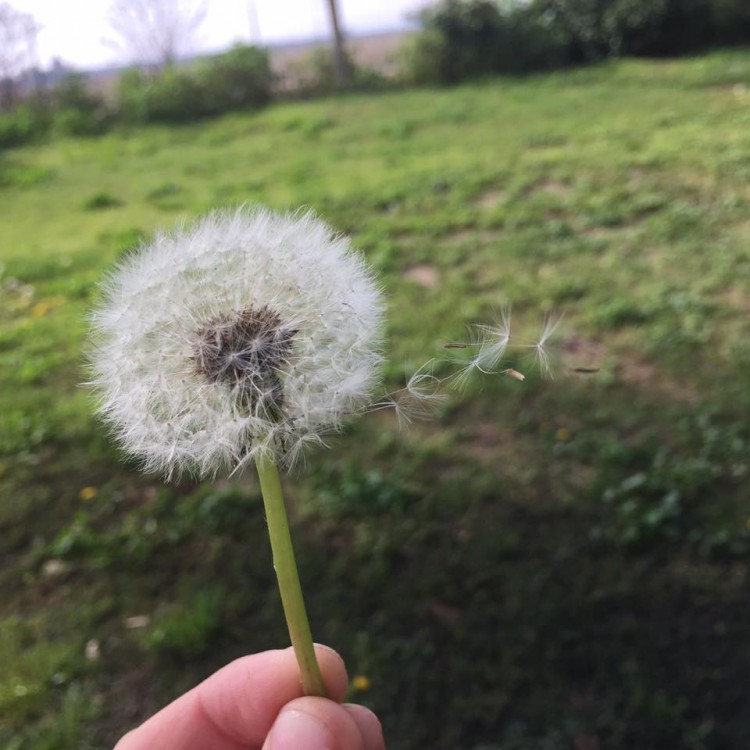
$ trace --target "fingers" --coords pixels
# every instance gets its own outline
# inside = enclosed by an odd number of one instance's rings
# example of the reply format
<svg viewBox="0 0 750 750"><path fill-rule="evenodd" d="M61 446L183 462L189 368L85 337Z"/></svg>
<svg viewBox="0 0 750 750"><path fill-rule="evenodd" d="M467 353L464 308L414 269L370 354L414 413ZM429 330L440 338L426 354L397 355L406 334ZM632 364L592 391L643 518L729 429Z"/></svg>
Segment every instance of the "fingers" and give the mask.
<svg viewBox="0 0 750 750"><path fill-rule="evenodd" d="M214 725L222 728L225 734L252 747L260 747L283 706L302 695L299 668L292 648L243 658L227 666L197 688L204 712ZM338 702L342 700L348 686L348 679L342 658L329 647L316 646L316 654L328 693L331 699ZM262 662L256 657L266 657Z"/></svg>
<svg viewBox="0 0 750 750"><path fill-rule="evenodd" d="M347 705L343 706L323 698L305 697L293 701L282 709L262 750L384 750L384 743L379 721L368 709L360 706Z"/></svg>
<svg viewBox="0 0 750 750"><path fill-rule="evenodd" d="M364 750L384 750L385 746L381 724L379 720L373 712L363 706L354 704L344 704L343 707L350 715L357 725L363 740L363 746Z"/></svg>
<svg viewBox="0 0 750 750"><path fill-rule="evenodd" d="M299 670L292 648L279 651L270 651L241 658L221 669L195 688L175 701L121 740L115 750L143 750L162 747L172 750L202 750L207 747L226 748L260 748L280 711L287 703L302 696ZM341 702L349 681L342 659L336 652L326 646L316 646L316 653L327 690L332 701Z"/></svg>

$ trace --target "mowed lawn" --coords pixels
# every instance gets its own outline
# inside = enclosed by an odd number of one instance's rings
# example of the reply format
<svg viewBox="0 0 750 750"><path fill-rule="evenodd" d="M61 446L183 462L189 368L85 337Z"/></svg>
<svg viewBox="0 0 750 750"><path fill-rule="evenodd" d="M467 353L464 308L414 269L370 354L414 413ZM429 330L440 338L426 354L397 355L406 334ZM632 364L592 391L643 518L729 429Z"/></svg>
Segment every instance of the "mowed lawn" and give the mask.
<svg viewBox="0 0 750 750"><path fill-rule="evenodd" d="M464 350L444 348L512 307L513 330L532 342L546 314L565 314L552 343L553 378L512 353L506 362L528 378L476 374L462 390L451 389L431 420L402 429L388 410L369 413L285 480L314 637L341 650L351 671L351 699L368 704L382 717L390 749L449 750L739 750L750 735L750 476L750 54L730 53L679 61L630 61L542 77L491 80L447 90L409 90L287 104L200 124L119 132L95 139L59 140L0 153L0 747L14 750L103 749L159 706L237 655L287 644L254 477L166 486L122 458L93 416L84 363L87 317L108 268L143 239L215 208L260 203L279 209L310 208L353 240L377 270L388 299L387 386L393 390L429 359L441 376L461 368Z"/></svg>

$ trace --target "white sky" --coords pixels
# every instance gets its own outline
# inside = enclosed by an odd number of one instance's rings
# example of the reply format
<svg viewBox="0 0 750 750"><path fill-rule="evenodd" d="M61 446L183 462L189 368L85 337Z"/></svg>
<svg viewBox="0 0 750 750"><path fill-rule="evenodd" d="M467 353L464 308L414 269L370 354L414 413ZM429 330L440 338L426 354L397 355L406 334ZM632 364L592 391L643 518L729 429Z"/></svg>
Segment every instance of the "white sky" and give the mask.
<svg viewBox="0 0 750 750"><path fill-rule="evenodd" d="M235 42L267 43L277 41L326 37L328 29L327 0L206 0L207 12L197 36L196 51L222 50ZM65 63L81 69L101 67L129 62L125 54L105 42L115 38L108 25L107 16L110 0L9 0L9 4L18 10L31 14L42 27L37 38L37 53L41 67L48 67L53 58L58 57ZM409 13L428 4L430 0L338 0L340 22L345 32L356 33L367 31L393 30L404 26Z"/></svg>

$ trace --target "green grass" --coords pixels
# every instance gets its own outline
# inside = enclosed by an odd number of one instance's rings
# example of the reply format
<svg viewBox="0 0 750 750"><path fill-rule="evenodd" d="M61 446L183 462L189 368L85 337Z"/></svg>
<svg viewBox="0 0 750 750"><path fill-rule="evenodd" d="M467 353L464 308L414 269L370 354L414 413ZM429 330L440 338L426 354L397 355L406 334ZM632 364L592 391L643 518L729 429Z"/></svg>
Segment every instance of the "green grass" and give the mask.
<svg viewBox="0 0 750 750"><path fill-rule="evenodd" d="M154 231L220 206L259 202L278 208L309 206L355 241L379 272L389 300L389 384L394 387L425 360L450 354L442 346L511 303L518 323L532 330L549 310L564 311L556 379L540 379L526 363L527 381L485 377L444 405L433 421L400 433L391 414L371 413L286 481L314 637L341 650L353 675L368 676L371 689L351 695L380 713L391 749L543 750L568 748L729 750L741 747L750 733L748 565L750 550L750 92L750 54L722 54L676 62L625 62L551 76L288 104L195 126L113 133L97 139L61 140L0 154L0 556L0 745L17 750L111 747L120 734L210 671L239 654L287 643L256 486L252 479L166 487L123 461L91 414L83 364L87 313L97 296L97 284L120 255Z"/></svg>

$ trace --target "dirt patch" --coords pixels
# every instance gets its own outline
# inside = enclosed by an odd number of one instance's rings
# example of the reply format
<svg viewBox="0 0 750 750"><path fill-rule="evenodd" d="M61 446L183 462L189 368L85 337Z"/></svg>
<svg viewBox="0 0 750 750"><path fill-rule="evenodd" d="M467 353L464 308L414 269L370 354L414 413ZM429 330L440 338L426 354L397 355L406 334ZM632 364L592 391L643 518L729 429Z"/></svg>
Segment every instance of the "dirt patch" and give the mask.
<svg viewBox="0 0 750 750"><path fill-rule="evenodd" d="M438 270L433 266L426 264L422 264L406 269L403 273L403 278L412 281L425 288L433 289L440 283L440 275Z"/></svg>
<svg viewBox="0 0 750 750"><path fill-rule="evenodd" d="M593 226L580 230L580 234L589 239L596 242L622 242L630 239L636 235L639 231L638 223L636 222L627 225L613 226Z"/></svg>
<svg viewBox="0 0 750 750"><path fill-rule="evenodd" d="M445 236L444 241L451 245L463 245L476 240L477 234L475 229L460 229L450 233Z"/></svg>
<svg viewBox="0 0 750 750"><path fill-rule="evenodd" d="M538 184L535 189L561 199L568 199L572 196L574 192L573 188L569 185L560 181L552 179L548 179Z"/></svg>
<svg viewBox="0 0 750 750"><path fill-rule="evenodd" d="M505 203L507 199L507 191L501 190L498 189L484 193L474 202L474 205L479 208L485 210L494 208Z"/></svg>
<svg viewBox="0 0 750 750"><path fill-rule="evenodd" d="M724 289L721 293L719 297L723 305L745 314L750 314L750 296L743 290L735 286Z"/></svg>
<svg viewBox="0 0 750 750"><path fill-rule="evenodd" d="M463 443L469 456L483 464L493 466L497 464L498 456L519 455L523 452L519 447L519 442L511 430L501 428L497 424L486 422L478 422L470 428L467 438ZM523 461L518 460L506 465L504 470L510 474L509 466L523 466Z"/></svg>
<svg viewBox="0 0 750 750"><path fill-rule="evenodd" d="M566 367L570 367L574 371L578 369L595 370L599 369L606 360L608 355L608 351L603 343L599 341L582 337L574 337L572 338L566 338L563 344L563 350L566 361Z"/></svg>
<svg viewBox="0 0 750 750"><path fill-rule="evenodd" d="M461 246L469 244L486 246L495 243L503 236L503 229L484 229L480 230L474 229L460 229L447 234L442 240L443 243L452 246Z"/></svg>

